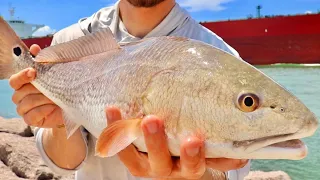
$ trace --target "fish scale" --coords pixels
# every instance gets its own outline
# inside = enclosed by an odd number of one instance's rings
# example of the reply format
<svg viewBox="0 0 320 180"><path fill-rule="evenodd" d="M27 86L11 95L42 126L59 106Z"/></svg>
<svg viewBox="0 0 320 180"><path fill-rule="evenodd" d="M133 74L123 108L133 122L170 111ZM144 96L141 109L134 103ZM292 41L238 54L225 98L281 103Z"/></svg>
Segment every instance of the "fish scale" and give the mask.
<svg viewBox="0 0 320 180"><path fill-rule="evenodd" d="M70 137L81 125L97 138L96 147L96 155L103 157L113 156L132 143L140 151L147 152L141 127L142 117L153 114L164 120L164 124L169 150L172 156L180 156L180 144L187 136L194 135L203 140L205 144L205 156L209 158L222 157L240 159L287 159L296 160L303 159L307 154L306 145L298 139L312 136L318 127L318 122L316 117L300 100L287 90L269 77L248 63L220 49L196 40L180 37L152 37L129 43L117 43L110 29L106 28L74 40L43 49L34 59L28 49L4 20L0 18L0 79L4 79L28 67L34 67L37 72L37 77L31 82L37 89L61 108L68 137ZM107 125L104 109L111 105L119 107L124 119Z"/></svg>

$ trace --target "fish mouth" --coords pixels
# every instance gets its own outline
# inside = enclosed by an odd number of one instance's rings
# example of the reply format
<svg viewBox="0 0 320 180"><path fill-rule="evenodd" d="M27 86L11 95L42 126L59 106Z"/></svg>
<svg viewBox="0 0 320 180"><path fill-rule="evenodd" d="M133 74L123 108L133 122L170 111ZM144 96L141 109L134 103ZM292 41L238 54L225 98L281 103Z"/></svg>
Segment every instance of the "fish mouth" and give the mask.
<svg viewBox="0 0 320 180"><path fill-rule="evenodd" d="M245 148L245 152L250 153L259 149L267 147L271 147L290 148L300 148L303 142L300 140L293 137L297 134L295 133L291 133L293 134L286 134L274 136L271 136L257 139L244 141L238 141L233 143L233 146L238 147L243 147Z"/></svg>
<svg viewBox="0 0 320 180"><path fill-rule="evenodd" d="M311 123L305 127L294 133L273 136L261 138L253 140L243 141L238 141L233 143L234 147L242 149L245 153L254 155L252 156L268 157L268 159L287 159L298 160L302 159L306 157L308 152L307 147L300 139L311 136L314 134L317 129L318 125L317 123Z"/></svg>

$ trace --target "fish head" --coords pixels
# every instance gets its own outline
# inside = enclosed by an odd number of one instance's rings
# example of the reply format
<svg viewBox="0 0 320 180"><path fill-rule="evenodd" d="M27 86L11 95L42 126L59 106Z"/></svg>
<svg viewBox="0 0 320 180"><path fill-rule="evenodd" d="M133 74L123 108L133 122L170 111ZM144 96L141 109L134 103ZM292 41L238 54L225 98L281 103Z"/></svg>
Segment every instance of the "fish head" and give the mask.
<svg viewBox="0 0 320 180"><path fill-rule="evenodd" d="M146 114L155 114L166 120L165 125L170 138L173 133L173 139L182 139L191 134L196 133L207 142L207 157L220 157L248 159L300 159L306 156L307 149L303 142L297 139L308 137L314 134L318 126L318 121L315 115L293 94L271 78L250 64L220 49L205 44L192 41L184 41L180 46L179 53L172 53L171 59L167 61L171 68L156 73L150 82L147 89L144 102L144 109Z"/></svg>
<svg viewBox="0 0 320 180"><path fill-rule="evenodd" d="M182 109L188 109L199 117L189 115L185 117L192 117L190 123L190 129L196 127L200 129L208 141L212 145L216 145L220 143L221 147L225 147L226 156L233 158L270 159L300 159L305 157L307 153L306 146L298 139L310 136L314 134L318 126L318 121L314 113L309 110L304 103L289 91L271 78L253 66L227 53L215 48L209 48L203 47L196 52L202 56L193 65L188 67L190 72L186 73L185 81L194 81L186 83L184 89L185 93L181 99L188 99L190 101L182 103Z"/></svg>

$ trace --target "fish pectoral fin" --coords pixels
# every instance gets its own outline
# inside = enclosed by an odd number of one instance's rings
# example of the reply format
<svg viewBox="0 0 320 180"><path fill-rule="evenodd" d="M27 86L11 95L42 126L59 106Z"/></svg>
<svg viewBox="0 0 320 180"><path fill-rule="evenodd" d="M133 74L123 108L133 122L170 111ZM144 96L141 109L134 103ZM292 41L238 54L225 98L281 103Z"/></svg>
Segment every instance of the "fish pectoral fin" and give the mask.
<svg viewBox="0 0 320 180"><path fill-rule="evenodd" d="M80 125L77 124L73 121L71 120L75 118L73 118L63 111L62 113L63 117L66 130L67 138L68 140L71 137L80 126Z"/></svg>
<svg viewBox="0 0 320 180"><path fill-rule="evenodd" d="M140 127L142 119L134 119L130 120L120 120L113 123L103 130L98 139L96 145L96 156L105 157L109 157L113 156L119 152L124 149L137 139L142 133Z"/></svg>
<svg viewBox="0 0 320 180"><path fill-rule="evenodd" d="M36 56L35 61L39 63L63 63L68 62L77 61L84 57L97 54L104 53L114 50L118 49L122 49L115 39L112 32L109 28L105 28L87 35L81 37L77 39L66 42L52 46L46 48L40 51L38 55Z"/></svg>

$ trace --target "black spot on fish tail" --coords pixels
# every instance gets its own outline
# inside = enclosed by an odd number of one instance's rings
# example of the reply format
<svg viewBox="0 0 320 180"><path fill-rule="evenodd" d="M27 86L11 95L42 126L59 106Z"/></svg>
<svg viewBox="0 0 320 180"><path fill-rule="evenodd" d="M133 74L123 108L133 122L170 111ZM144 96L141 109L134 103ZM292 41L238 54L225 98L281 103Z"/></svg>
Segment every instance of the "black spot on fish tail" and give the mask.
<svg viewBox="0 0 320 180"><path fill-rule="evenodd" d="M22 51L20 47L15 47L13 50L13 51L16 56L20 56L22 53Z"/></svg>

